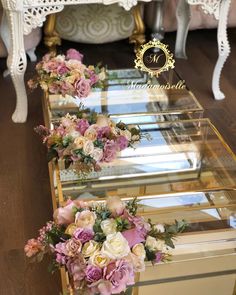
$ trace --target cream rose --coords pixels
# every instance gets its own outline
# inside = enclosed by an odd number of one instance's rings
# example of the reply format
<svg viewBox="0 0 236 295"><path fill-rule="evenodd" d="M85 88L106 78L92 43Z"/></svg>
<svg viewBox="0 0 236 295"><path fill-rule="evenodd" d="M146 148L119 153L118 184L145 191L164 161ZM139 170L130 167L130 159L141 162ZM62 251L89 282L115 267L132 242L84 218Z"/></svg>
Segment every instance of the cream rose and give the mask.
<svg viewBox="0 0 236 295"><path fill-rule="evenodd" d="M164 233L165 231L165 227L161 224L157 224L154 226L154 230L155 229L159 232Z"/></svg>
<svg viewBox="0 0 236 295"><path fill-rule="evenodd" d="M122 130L121 129L120 134L126 137L129 142L131 140L131 136L132 136L130 131L126 129L127 130Z"/></svg>
<svg viewBox="0 0 236 295"><path fill-rule="evenodd" d="M129 262L133 265L135 273L136 272L143 272L145 269L145 264L144 259L141 258L132 253L130 253L128 257L127 255L127 258L126 258L128 262Z"/></svg>
<svg viewBox="0 0 236 295"><path fill-rule="evenodd" d="M109 264L110 260L108 257L99 252L97 252L92 256L91 255L90 260L91 264L92 264L98 267L103 268Z"/></svg>
<svg viewBox="0 0 236 295"><path fill-rule="evenodd" d="M82 249L82 254L83 254L85 258L91 257L91 256L95 255L95 253L99 251L99 245L96 241L92 240L88 241L90 242L85 243Z"/></svg>
<svg viewBox="0 0 236 295"><path fill-rule="evenodd" d="M152 251L162 251L165 245L165 242L162 240L158 240L153 237L149 236L148 236L146 240L146 244L145 242L146 247L147 247Z"/></svg>
<svg viewBox="0 0 236 295"><path fill-rule="evenodd" d="M96 214L95 213L90 211L91 210L85 210L81 212L77 212L75 216L75 225L76 223L77 227L86 228L90 228L92 229L95 223L96 218Z"/></svg>
<svg viewBox="0 0 236 295"><path fill-rule="evenodd" d="M117 225L115 220L113 219L106 219L101 222L101 227L103 232L107 237L107 235L116 233Z"/></svg>
<svg viewBox="0 0 236 295"><path fill-rule="evenodd" d="M94 148L93 153L92 151L91 157L95 159L94 160L98 162L101 161L102 157L103 157L103 153L102 149L96 148Z"/></svg>
<svg viewBox="0 0 236 295"><path fill-rule="evenodd" d="M100 127L110 126L110 122L111 120L106 116L102 115L98 115L96 125L98 125Z"/></svg>
<svg viewBox="0 0 236 295"><path fill-rule="evenodd" d="M84 136L85 137L89 140L94 141L97 139L97 132L94 128L90 127L85 131Z"/></svg>
<svg viewBox="0 0 236 295"><path fill-rule="evenodd" d="M134 245L132 249L132 253L138 257L142 259L145 259L146 255L146 252L143 244L141 243Z"/></svg>
<svg viewBox="0 0 236 295"><path fill-rule="evenodd" d="M83 147L85 143L85 138L81 136L79 137L77 137L74 141L75 147L78 149L84 148Z"/></svg>
<svg viewBox="0 0 236 295"><path fill-rule="evenodd" d="M88 140L86 140L83 147L83 151L85 155L91 155L93 153L94 149L94 145L92 141Z"/></svg>
<svg viewBox="0 0 236 295"><path fill-rule="evenodd" d="M116 232L118 233L108 235L105 242L104 241L103 246L101 252L104 255L112 259L120 259L126 256L130 253L130 250L128 242L123 236L120 232Z"/></svg>

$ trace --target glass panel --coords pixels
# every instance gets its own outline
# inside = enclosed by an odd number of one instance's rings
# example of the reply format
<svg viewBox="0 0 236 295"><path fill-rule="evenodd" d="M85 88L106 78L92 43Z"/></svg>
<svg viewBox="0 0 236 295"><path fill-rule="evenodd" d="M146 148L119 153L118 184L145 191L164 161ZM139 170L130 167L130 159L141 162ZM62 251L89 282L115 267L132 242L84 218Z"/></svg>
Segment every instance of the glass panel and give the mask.
<svg viewBox="0 0 236 295"><path fill-rule="evenodd" d="M103 89L95 89L83 102L84 106L94 110L100 113L107 113L117 120L122 116L122 120L128 122L132 119L132 123L142 123L156 121L166 121L171 120L197 117L201 117L203 110L192 93L187 89L168 89L156 88L162 85L176 85L180 80L176 73L173 71L157 79L156 78L148 79L148 76L134 69L116 70L110 71L110 77ZM49 108L51 111L50 118L52 122L67 113L76 113L77 108L80 106L81 101L68 96L66 98L56 95L49 95ZM150 88L151 86L155 88Z"/></svg>
<svg viewBox="0 0 236 295"><path fill-rule="evenodd" d="M141 143L134 149L130 148L122 151L118 159L110 164L104 164L101 172L97 173L91 173L85 181L79 183L77 173L72 169L65 170L61 162L59 172L62 185L62 190L75 190L78 192L87 192L112 190L117 192L122 187L133 192L141 189L150 194L158 192L159 194L176 192L195 191L209 189L232 188L236 188L236 161L235 157L215 130L211 123L206 119L194 120L174 122L149 124L143 124L139 126L144 132L148 132L152 136L152 140L143 139Z"/></svg>

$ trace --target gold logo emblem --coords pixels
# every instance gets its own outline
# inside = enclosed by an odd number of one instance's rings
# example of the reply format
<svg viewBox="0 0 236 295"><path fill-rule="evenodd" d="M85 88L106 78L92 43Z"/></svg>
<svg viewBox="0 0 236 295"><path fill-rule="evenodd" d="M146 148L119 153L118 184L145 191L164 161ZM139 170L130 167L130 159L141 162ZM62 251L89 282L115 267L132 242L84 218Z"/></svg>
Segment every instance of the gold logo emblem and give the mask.
<svg viewBox="0 0 236 295"><path fill-rule="evenodd" d="M174 61L173 56L173 55L168 49L168 45L163 44L158 40L154 39L145 44L143 44L136 54L135 64L135 68L148 73L151 77L156 76L157 78L161 72L167 71L174 68L175 59Z"/></svg>

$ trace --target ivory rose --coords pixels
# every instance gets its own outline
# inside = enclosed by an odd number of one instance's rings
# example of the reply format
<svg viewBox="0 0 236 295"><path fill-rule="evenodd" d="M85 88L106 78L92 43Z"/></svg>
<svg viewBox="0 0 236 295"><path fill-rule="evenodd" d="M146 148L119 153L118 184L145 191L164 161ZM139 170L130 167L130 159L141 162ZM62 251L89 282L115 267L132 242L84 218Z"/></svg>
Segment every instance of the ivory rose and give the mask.
<svg viewBox="0 0 236 295"><path fill-rule="evenodd" d="M145 259L146 255L146 252L143 244L141 243L134 245L132 249L132 253L137 256L141 258L141 259Z"/></svg>
<svg viewBox="0 0 236 295"><path fill-rule="evenodd" d="M162 251L165 245L165 244L164 240L157 240L156 238L149 236L148 236L146 240L145 246L149 248L152 251Z"/></svg>
<svg viewBox="0 0 236 295"><path fill-rule="evenodd" d="M126 256L130 253L130 249L129 245L127 241L120 232L116 232L118 233L111 234L106 237L106 241L103 244L103 246L101 250L101 253L112 259L120 259Z"/></svg>
<svg viewBox="0 0 236 295"><path fill-rule="evenodd" d="M96 218L96 214L93 212L89 210L85 210L81 212L77 212L75 216L75 222L77 226L77 227L84 228L88 228L92 229L95 223Z"/></svg>
<svg viewBox="0 0 236 295"><path fill-rule="evenodd" d="M93 153L94 149L94 145L92 141L90 140L86 140L83 146L83 151L85 155L91 155Z"/></svg>
<svg viewBox="0 0 236 295"><path fill-rule="evenodd" d="M82 249L82 253L86 258L95 255L95 253L99 251L99 245L96 241L92 240L88 241L90 242L85 243Z"/></svg>
<svg viewBox="0 0 236 295"><path fill-rule="evenodd" d="M113 219L106 219L101 222L101 227L103 232L106 236L110 234L112 234L116 232L117 226L116 221Z"/></svg>
<svg viewBox="0 0 236 295"><path fill-rule="evenodd" d="M97 132L94 128L90 127L85 131L84 135L88 140L95 141L97 138Z"/></svg>
<svg viewBox="0 0 236 295"><path fill-rule="evenodd" d="M103 157L103 153L102 149L96 148L94 148L93 153L92 151L91 157L94 158L95 161L100 162Z"/></svg>

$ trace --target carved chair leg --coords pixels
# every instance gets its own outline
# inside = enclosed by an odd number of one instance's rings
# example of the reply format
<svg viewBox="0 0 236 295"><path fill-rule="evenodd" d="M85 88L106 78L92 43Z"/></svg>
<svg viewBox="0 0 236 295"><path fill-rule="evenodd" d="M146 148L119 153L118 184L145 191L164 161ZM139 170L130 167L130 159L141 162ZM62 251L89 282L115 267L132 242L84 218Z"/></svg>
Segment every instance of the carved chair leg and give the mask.
<svg viewBox="0 0 236 295"><path fill-rule="evenodd" d="M217 37L218 39L218 48L219 56L214 70L212 82L212 88L215 100L220 100L225 98L225 97L224 93L220 90L220 78L223 67L226 60L230 53L230 47L229 42L227 36L227 23L231 0L222 0L220 5L219 20Z"/></svg>
<svg viewBox="0 0 236 295"><path fill-rule="evenodd" d="M7 64L9 69L16 92L16 98L17 98L15 111L12 116L12 120L17 123L21 123L25 122L27 118L28 108L27 98L25 86L24 81L24 75L27 65L27 61L24 47L23 22L23 13L20 11L7 11L6 15L8 23L5 27L5 33L2 34L2 37L7 48L8 54ZM11 33L9 28L12 29ZM5 18L3 21L7 20Z"/></svg>
<svg viewBox="0 0 236 295"><path fill-rule="evenodd" d="M32 48L26 51L27 54L31 62L36 62L37 61L37 57L35 53L36 48L34 48L36 47Z"/></svg>
<svg viewBox="0 0 236 295"><path fill-rule="evenodd" d="M46 24L45 24L44 28L44 32L45 36L44 39L44 44L48 47L50 51L55 51L56 53L56 46L60 46L61 44L61 39L55 29L56 19L56 14L50 14L47 18Z"/></svg>
<svg viewBox="0 0 236 295"><path fill-rule="evenodd" d="M186 53L186 43L191 16L190 7L186 0L179 0L178 3L176 11L177 25L177 35L175 49L175 56L178 58L187 58Z"/></svg>
<svg viewBox="0 0 236 295"><path fill-rule="evenodd" d="M132 12L134 19L135 23L135 27L132 36L130 36L129 41L129 42L134 44L135 46L135 51L136 51L138 47L146 42L145 33L145 28L143 20L141 14L141 5L140 3L138 4L132 8Z"/></svg>

